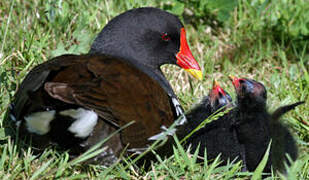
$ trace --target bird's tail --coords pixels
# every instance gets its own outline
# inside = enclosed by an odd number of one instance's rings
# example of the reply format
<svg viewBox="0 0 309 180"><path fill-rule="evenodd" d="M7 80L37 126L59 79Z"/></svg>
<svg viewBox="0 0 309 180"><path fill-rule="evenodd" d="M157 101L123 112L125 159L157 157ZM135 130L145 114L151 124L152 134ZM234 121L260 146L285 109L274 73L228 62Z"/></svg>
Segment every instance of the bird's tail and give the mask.
<svg viewBox="0 0 309 180"><path fill-rule="evenodd" d="M304 102L305 104L305 101L302 101L288 105L282 106L276 109L272 114L272 120L277 120L284 114L293 109L299 105L303 104Z"/></svg>

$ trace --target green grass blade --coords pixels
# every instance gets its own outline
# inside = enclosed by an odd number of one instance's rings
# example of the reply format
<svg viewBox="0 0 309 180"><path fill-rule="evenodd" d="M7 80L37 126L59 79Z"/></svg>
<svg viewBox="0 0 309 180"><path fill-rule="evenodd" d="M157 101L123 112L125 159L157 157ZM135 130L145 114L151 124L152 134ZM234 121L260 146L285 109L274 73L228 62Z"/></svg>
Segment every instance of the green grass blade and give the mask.
<svg viewBox="0 0 309 180"><path fill-rule="evenodd" d="M269 156L271 145L271 140L266 151L261 162L260 162L258 166L255 170L251 179L252 180L258 180L262 178L262 174L265 167L267 163Z"/></svg>

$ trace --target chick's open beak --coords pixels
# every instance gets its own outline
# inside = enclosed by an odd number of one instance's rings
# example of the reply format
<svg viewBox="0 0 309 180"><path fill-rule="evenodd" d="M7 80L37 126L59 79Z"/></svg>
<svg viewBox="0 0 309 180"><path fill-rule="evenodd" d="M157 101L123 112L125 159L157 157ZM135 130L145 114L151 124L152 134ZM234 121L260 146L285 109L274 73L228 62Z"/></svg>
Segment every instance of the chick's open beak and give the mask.
<svg viewBox="0 0 309 180"><path fill-rule="evenodd" d="M239 80L240 79L232 75L230 75L228 76L230 80L231 80L233 85L236 89L240 86Z"/></svg>
<svg viewBox="0 0 309 180"><path fill-rule="evenodd" d="M214 80L213 83L213 90L212 91L217 95L219 95L221 92L221 95L225 96L226 94L226 92L224 91L216 80Z"/></svg>

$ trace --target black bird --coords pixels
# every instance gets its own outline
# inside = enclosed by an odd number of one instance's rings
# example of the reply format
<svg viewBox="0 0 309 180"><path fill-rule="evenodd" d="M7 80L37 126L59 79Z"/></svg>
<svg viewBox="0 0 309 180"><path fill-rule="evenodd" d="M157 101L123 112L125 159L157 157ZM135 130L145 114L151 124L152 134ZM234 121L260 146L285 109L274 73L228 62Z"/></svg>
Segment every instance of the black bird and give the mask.
<svg viewBox="0 0 309 180"><path fill-rule="evenodd" d="M199 161L204 162L204 153L207 149L207 160L214 160L219 154L224 165L229 160L244 160L244 148L238 141L233 125L233 111L231 110L218 119L204 125L201 123L209 117L210 115L224 111L228 108L233 108L232 100L229 94L222 89L216 81L208 96L205 96L200 103L193 107L190 111L186 113L187 122L176 127L176 135L178 139L183 140L189 135L190 137L185 140L183 145L185 149L191 148L190 149L193 154L199 146L199 157L200 155ZM170 156L173 154L173 150L172 146L175 145L173 137L168 136L167 142L156 150L156 154L163 156ZM154 155L149 153L143 158L147 160L157 160ZM201 124L203 127L193 133L193 131Z"/></svg>
<svg viewBox="0 0 309 180"><path fill-rule="evenodd" d="M53 143L62 149L69 149L72 155L79 154L108 136L113 132L130 122L135 120L135 123L114 136L105 143L107 150L97 157L97 161L102 164L108 165L116 161L124 147L128 146L128 152L139 152L144 150L164 128L172 124L176 118L182 115L183 111L172 89L160 70L161 64L176 64L185 69L198 79L202 79L202 73L187 44L185 30L182 23L176 16L156 8L138 8L126 12L112 19L97 37L93 44L89 55L65 55L54 58L33 68L26 77L15 95L15 100L11 105L9 117L15 128L19 130L20 138L30 137L32 146L40 151Z"/></svg>
<svg viewBox="0 0 309 180"><path fill-rule="evenodd" d="M285 106L279 108L272 114L268 113L266 108L267 92L265 86L261 83L254 80L243 78L237 78L231 75L230 77L237 93L237 108L235 117L236 125L235 123L237 136L241 144L244 144L245 150L245 159L247 167L249 171L254 171L262 159L270 141L272 138L272 142L269 159L263 172L271 172L271 165L277 170L283 172L284 164L286 162L285 153L289 154L294 161L297 157L297 148L294 140L288 129L279 122L279 118L285 113L294 108L298 105L304 103L301 102Z"/></svg>
<svg viewBox="0 0 309 180"><path fill-rule="evenodd" d="M297 159L298 155L298 149L296 145L296 143L293 137L289 131L288 128L283 125L280 121L280 117L297 106L304 103L304 101L300 102L299 102L277 108L271 115L270 128L271 129L270 133L272 140L272 147L271 151L272 159L272 165L275 169L280 171L281 172L285 172L285 168L284 163L286 163L290 166L290 162L287 157L286 155L287 153L294 162Z"/></svg>
<svg viewBox="0 0 309 180"><path fill-rule="evenodd" d="M207 160L214 160L220 153L221 155L220 157L225 163L229 160L235 160L233 159L244 160L244 151L243 146L239 144L233 124L234 115L232 108L234 107L232 99L228 93L221 88L219 84L215 82L212 89L209 94L209 96L204 97L201 103L191 110L186 116L188 120L188 124L192 124L203 121L209 117L210 115L216 113L220 109L219 113L228 109L226 108L231 108L231 110L222 116L218 119L211 122L207 124L192 135L186 142L191 146L193 153L200 143L199 152L199 156L203 157L205 149L207 149Z"/></svg>
<svg viewBox="0 0 309 180"><path fill-rule="evenodd" d="M237 97L237 109L235 113L235 123L237 135L240 143L244 144L245 150L245 154L247 169L250 171L254 171L257 166L262 159L266 151L268 145L271 139L269 130L270 124L270 117L266 109L266 100L267 96L265 87L260 83L253 80L245 79L239 79L235 77L231 77L234 86L236 91ZM271 162L269 160L265 169L268 171L270 171Z"/></svg>

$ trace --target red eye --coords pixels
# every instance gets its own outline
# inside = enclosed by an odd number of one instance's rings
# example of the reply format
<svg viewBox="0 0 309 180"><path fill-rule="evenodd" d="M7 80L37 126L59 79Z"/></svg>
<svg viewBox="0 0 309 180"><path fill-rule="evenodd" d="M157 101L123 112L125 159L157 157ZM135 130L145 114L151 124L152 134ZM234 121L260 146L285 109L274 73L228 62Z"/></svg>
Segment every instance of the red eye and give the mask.
<svg viewBox="0 0 309 180"><path fill-rule="evenodd" d="M161 33L161 39L164 41L168 41L172 39L167 35L169 34L166 33Z"/></svg>

